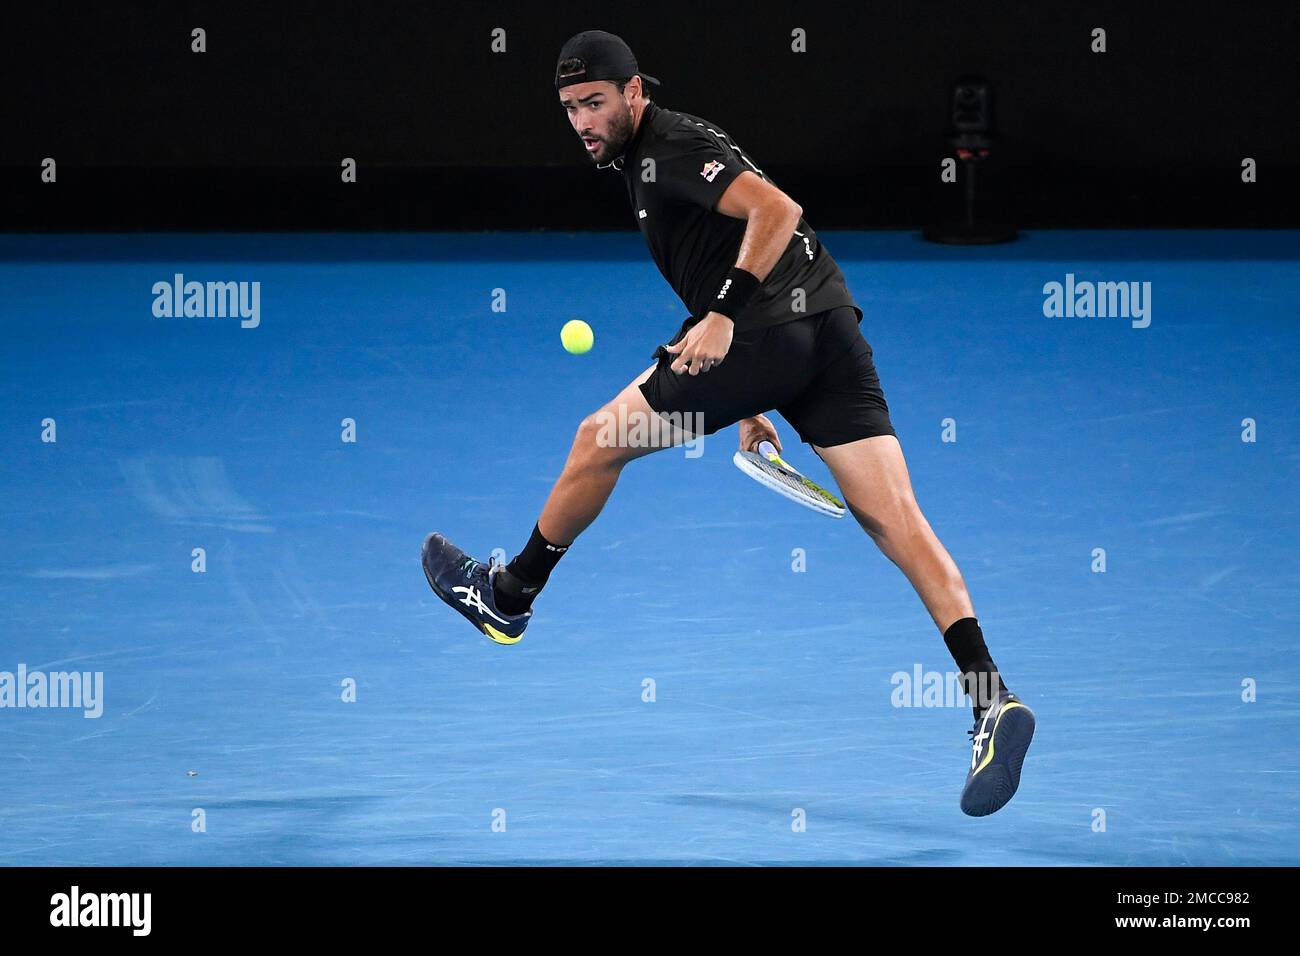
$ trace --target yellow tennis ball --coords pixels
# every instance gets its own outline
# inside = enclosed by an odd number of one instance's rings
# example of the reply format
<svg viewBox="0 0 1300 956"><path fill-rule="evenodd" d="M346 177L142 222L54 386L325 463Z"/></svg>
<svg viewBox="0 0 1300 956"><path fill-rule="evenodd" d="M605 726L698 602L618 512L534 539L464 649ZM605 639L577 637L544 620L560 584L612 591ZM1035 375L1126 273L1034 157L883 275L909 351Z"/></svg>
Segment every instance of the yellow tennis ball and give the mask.
<svg viewBox="0 0 1300 956"><path fill-rule="evenodd" d="M587 352L592 348L594 340L594 333L590 326L584 321L576 319L566 322L561 331L561 340L565 349L572 354L582 354Z"/></svg>

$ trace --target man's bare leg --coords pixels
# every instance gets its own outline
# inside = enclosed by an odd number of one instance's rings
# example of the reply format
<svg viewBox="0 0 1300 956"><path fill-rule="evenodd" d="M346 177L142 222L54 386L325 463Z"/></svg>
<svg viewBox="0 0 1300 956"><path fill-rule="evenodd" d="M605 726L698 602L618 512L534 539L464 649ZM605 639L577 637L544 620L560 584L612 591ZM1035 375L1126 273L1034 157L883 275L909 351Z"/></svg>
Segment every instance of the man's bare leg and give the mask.
<svg viewBox="0 0 1300 956"><path fill-rule="evenodd" d="M682 444L693 437L652 411L638 387L658 366L650 366L612 400L581 423L564 468L525 547L506 567L475 560L437 531L427 536L421 551L425 576L436 595L497 644L511 645L520 641L531 617L531 605L569 545L593 522L607 501L625 463L661 448Z"/></svg>
<svg viewBox="0 0 1300 956"><path fill-rule="evenodd" d="M652 374L657 366L652 365L625 387L617 396L580 424L562 473L555 483L527 545L498 576L496 585L498 605L509 614L518 614L528 609L558 561L580 534L596 519L610 496L625 464L659 449L681 444L691 437L652 411L638 386ZM636 434L650 438L634 445L623 439Z"/></svg>
<svg viewBox="0 0 1300 956"><path fill-rule="evenodd" d="M964 686L974 705L975 727L971 732L972 755L960 802L963 812L977 817L995 812L1009 801L1019 786L1021 767L1034 733L1036 716L1023 702L1007 691L987 649L960 571L933 532L915 499L898 439L889 434L816 450L831 469L854 516L885 554L903 571L927 608L963 676Z"/></svg>
<svg viewBox="0 0 1300 956"><path fill-rule="evenodd" d="M547 540L567 547L593 522L605 505L625 464L665 447L681 443L689 437L677 429L673 429L650 408L638 386L657 368L653 364L623 389L615 398L581 422L563 470L552 489L538 521L538 527ZM638 421L649 422L654 419L661 441L648 447L620 447L617 441L610 443L609 437L619 435L619 421L633 428Z"/></svg>
<svg viewBox="0 0 1300 956"><path fill-rule="evenodd" d="M960 571L930 526L915 499L901 448L895 436L886 435L816 450L830 468L844 496L847 507L885 555L900 568L915 589L941 633L946 631L956 620L974 616L972 604Z"/></svg>

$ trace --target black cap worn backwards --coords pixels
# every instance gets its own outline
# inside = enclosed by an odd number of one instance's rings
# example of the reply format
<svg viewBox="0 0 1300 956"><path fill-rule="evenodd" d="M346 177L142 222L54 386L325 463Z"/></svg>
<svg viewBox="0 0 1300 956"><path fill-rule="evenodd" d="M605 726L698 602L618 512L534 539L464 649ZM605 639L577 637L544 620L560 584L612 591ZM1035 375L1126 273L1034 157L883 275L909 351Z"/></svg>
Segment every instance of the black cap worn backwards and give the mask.
<svg viewBox="0 0 1300 956"><path fill-rule="evenodd" d="M624 81L638 74L644 81L659 86L659 80L640 71L637 61L628 45L620 38L606 31L583 31L570 38L563 46L556 66L555 85L557 90L571 85L599 80Z"/></svg>

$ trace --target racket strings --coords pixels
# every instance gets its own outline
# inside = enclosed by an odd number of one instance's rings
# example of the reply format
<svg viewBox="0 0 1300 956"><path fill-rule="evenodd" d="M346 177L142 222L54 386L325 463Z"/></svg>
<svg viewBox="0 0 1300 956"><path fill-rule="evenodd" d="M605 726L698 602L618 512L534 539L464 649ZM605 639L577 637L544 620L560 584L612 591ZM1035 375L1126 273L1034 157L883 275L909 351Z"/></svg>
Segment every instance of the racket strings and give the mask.
<svg viewBox="0 0 1300 956"><path fill-rule="evenodd" d="M804 479L769 461L761 459L755 459L754 464L767 475L774 478L793 491L805 497L838 505L839 503L828 493L813 487Z"/></svg>

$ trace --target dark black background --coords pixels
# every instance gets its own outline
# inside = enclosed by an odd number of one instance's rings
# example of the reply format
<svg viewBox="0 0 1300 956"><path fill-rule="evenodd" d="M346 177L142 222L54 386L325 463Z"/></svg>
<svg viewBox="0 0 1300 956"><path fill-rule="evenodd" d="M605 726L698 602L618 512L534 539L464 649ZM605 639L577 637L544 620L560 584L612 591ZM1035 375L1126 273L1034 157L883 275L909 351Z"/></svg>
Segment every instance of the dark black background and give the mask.
<svg viewBox="0 0 1300 956"><path fill-rule="evenodd" d="M921 0L887 3L594 2L210 2L44 3L9 10L0 39L4 73L0 151L0 229L221 228L632 228L619 178L593 170L560 109L551 79L561 42L579 29L604 28L627 38L645 70L663 79L657 100L721 124L801 204L816 227L917 226L958 210L961 187L939 182L951 84L962 73L984 73L995 87L1000 139L979 183L991 213L1025 226L1295 225L1300 221L1299 14L1292 3L998 3ZM360 163L357 184L341 184L338 163L347 155ZM47 155L58 160L58 183L40 183L40 162ZM207 53L190 53L190 30L207 29ZM1242 158L1258 161L1258 183L1240 182ZM1090 53L1092 28L1106 29L1108 53ZM791 53L791 29L807 30L808 53ZM490 52L494 27L507 30L507 53Z"/></svg>
<svg viewBox="0 0 1300 956"><path fill-rule="evenodd" d="M988 938L1011 945L1107 942L1127 937L1140 946L1165 939L1180 953L1249 951L1284 932L1295 868L1031 868L823 867L555 867L381 868L0 868L0 910L7 941L32 939L44 953L59 938L68 946L139 946L128 928L51 928L51 897L77 884L81 893L152 892L152 939L175 953L177 944L197 947L265 941L324 945L327 951L358 944L372 948L400 931L420 938L516 945L526 950L590 940L594 946L705 944L723 951L784 949L799 952L845 941L872 950L888 945L917 953L952 947L964 951ZM1116 927L1115 917L1246 917L1249 927L1167 928ZM1243 902L1143 906L1117 903L1118 894L1162 894L1224 893ZM997 883L999 905L980 907L980 888Z"/></svg>

